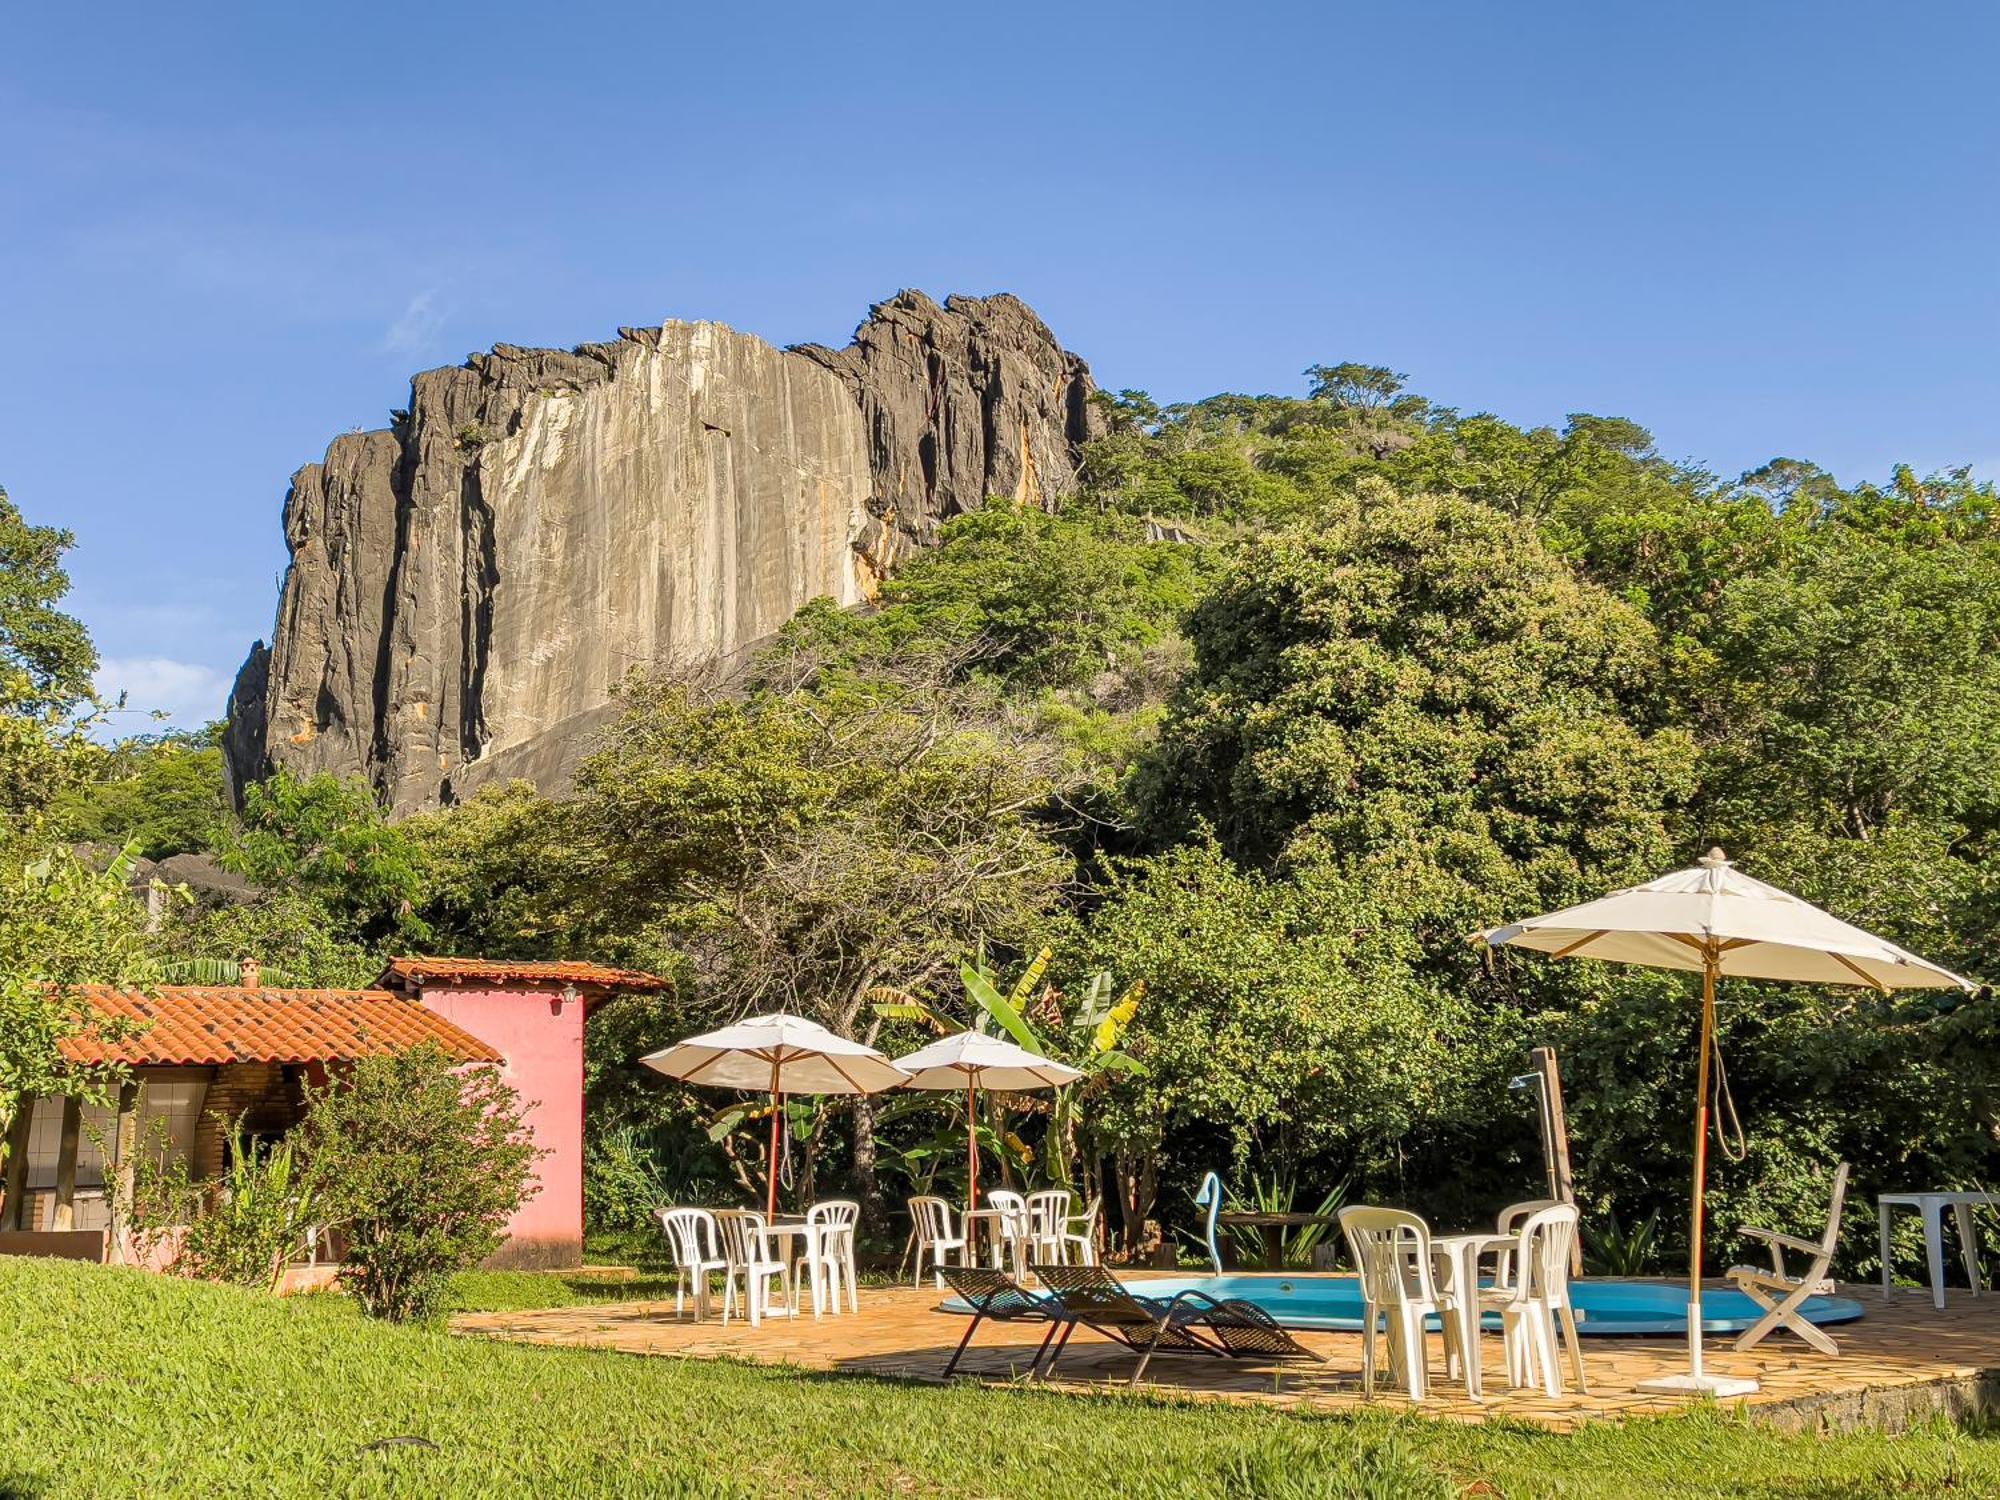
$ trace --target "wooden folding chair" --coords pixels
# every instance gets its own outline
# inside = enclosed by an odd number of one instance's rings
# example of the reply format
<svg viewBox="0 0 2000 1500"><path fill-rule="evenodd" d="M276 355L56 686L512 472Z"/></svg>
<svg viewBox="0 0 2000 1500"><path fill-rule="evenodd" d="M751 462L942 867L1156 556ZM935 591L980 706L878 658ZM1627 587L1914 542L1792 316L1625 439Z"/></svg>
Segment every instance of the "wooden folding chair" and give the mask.
<svg viewBox="0 0 2000 1500"><path fill-rule="evenodd" d="M1826 1229L1819 1243L1760 1228L1744 1228L1742 1235L1767 1242L1772 1264L1769 1270L1748 1266L1733 1267L1727 1274L1737 1287L1765 1310L1761 1318L1737 1338L1735 1349L1746 1351L1782 1326L1797 1334L1810 1345L1828 1355L1838 1355L1838 1346L1827 1333L1800 1315L1804 1302L1813 1295L1831 1295L1837 1287L1827 1274L1836 1246L1850 1167L1842 1162L1835 1173ZM1788 1249L1812 1257L1801 1275L1787 1272L1783 1254Z"/></svg>

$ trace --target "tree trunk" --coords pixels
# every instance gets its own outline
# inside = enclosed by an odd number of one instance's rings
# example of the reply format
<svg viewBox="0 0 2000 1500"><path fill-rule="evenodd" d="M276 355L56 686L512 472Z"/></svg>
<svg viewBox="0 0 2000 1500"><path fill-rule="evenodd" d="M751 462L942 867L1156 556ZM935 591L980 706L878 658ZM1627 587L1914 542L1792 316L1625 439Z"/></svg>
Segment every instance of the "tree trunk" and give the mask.
<svg viewBox="0 0 2000 1500"><path fill-rule="evenodd" d="M17 1096L7 1130L4 1199L0 1199L0 1230L18 1230L27 1228L25 1211L28 1139L36 1103L34 1094L24 1091Z"/></svg>
<svg viewBox="0 0 2000 1500"><path fill-rule="evenodd" d="M135 1183L138 1146L137 1111L139 1084L129 1077L120 1086L115 1137L115 1163L107 1178L111 1215L108 1257L111 1264L125 1264L128 1258L129 1219Z"/></svg>
<svg viewBox="0 0 2000 1500"><path fill-rule="evenodd" d="M1120 1245L1127 1254L1137 1250L1143 1237L1145 1221L1154 1210L1157 1187L1157 1157L1150 1153L1139 1158L1121 1152L1113 1160L1120 1212Z"/></svg>
<svg viewBox="0 0 2000 1500"><path fill-rule="evenodd" d="M880 1230L886 1224L886 1206L882 1199L878 1173L878 1162L872 1101L864 1096L857 1096L853 1101L852 1150L852 1184L859 1203L862 1227L871 1232Z"/></svg>
<svg viewBox="0 0 2000 1500"><path fill-rule="evenodd" d="M51 1228L57 1231L67 1231L74 1228L74 1198L81 1123L80 1101L74 1095L66 1095L63 1100Z"/></svg>

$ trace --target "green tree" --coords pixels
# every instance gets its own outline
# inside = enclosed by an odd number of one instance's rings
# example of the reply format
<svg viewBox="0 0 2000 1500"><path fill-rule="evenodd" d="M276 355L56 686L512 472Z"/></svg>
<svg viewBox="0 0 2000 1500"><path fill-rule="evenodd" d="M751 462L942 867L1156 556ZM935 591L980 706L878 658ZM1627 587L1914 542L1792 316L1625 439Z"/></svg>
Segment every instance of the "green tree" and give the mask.
<svg viewBox="0 0 2000 1500"><path fill-rule="evenodd" d="M400 824L420 876L416 912L431 951L503 958L583 957L612 951L653 968L667 961L668 955L635 947L639 934L609 932L604 924L593 878L593 856L572 801L543 795L525 781L484 787L460 805L411 817Z"/></svg>
<svg viewBox="0 0 2000 1500"><path fill-rule="evenodd" d="M679 947L704 1013L722 1016L778 1007L815 1017L843 1036L867 1033L866 992L891 980L922 988L949 972L981 933L1021 949L1069 873L1045 826L1061 756L1035 739L1030 721L1003 708L990 685L959 680L933 656L874 662L865 676L827 663L794 639L762 666L762 685L747 697L726 693L713 681L674 678L634 681L604 750L577 772L573 833L596 919L637 957ZM855 1170L865 1193L874 1191L871 1120L865 1102L856 1109Z"/></svg>
<svg viewBox="0 0 2000 1500"><path fill-rule="evenodd" d="M1639 733L1626 708L1653 691L1658 665L1656 636L1634 611L1577 578L1524 524L1463 500L1383 497L1313 535L1277 537L1252 546L1191 619L1197 666L1166 723L1145 804L1157 829L1208 819L1231 854L1258 863L1287 857L1367 871L1400 898L1433 944L1454 944L1498 893L1545 904L1656 863L1666 850L1666 811L1689 787L1693 746L1680 732Z"/></svg>
<svg viewBox="0 0 2000 1500"><path fill-rule="evenodd" d="M1403 388L1408 376L1385 368L1350 361L1331 366L1315 365L1304 371L1310 381L1309 398L1343 407L1373 409L1386 406Z"/></svg>
<svg viewBox="0 0 2000 1500"><path fill-rule="evenodd" d="M1070 686L1086 682L1169 632L1198 595L1202 551L1167 541L1147 541L1141 521L1128 515L1056 515L999 501L946 523L937 551L914 560L883 587L880 612L867 627L875 637L907 647L928 640L970 650L975 664L1029 687Z"/></svg>
<svg viewBox="0 0 2000 1500"><path fill-rule="evenodd" d="M184 966L255 958L263 963L265 984L346 989L369 987L382 972L385 954L342 934L322 902L287 888L267 889L248 902L170 904L150 943L165 973ZM178 974L176 982L193 982Z"/></svg>
<svg viewBox="0 0 2000 1500"><path fill-rule="evenodd" d="M72 534L62 529L31 525L0 487L0 672L13 679L8 691L7 711L32 715L67 712L92 696L92 677L97 665L97 654L82 623L59 607L70 586L62 559L75 542Z"/></svg>
<svg viewBox="0 0 2000 1500"><path fill-rule="evenodd" d="M389 820L372 790L360 780L342 780L324 772L302 780L282 772L247 788L240 829L223 862L261 887L286 889L322 905L338 937L373 944L395 937L420 940L424 934L413 905L421 890L421 873L407 833Z"/></svg>
<svg viewBox="0 0 2000 1500"><path fill-rule="evenodd" d="M92 1018L76 997L76 986L89 982L144 981L151 971L135 904L126 891L130 859L118 857L102 872L79 861L62 837L55 809L81 785L96 753L89 740L89 677L97 659L82 625L58 608L69 582L60 562L72 539L63 531L29 525L0 492L0 1128L10 1123L24 1095L64 1093L102 1098L109 1076L70 1068L61 1059L59 1043Z"/></svg>
<svg viewBox="0 0 2000 1500"><path fill-rule="evenodd" d="M122 846L130 842L143 858L158 859L183 852L204 852L222 847L227 825L228 806L217 723L197 732L175 732L124 739L106 749L93 763L87 782L62 800L58 815L71 836L84 842Z"/></svg>
<svg viewBox="0 0 2000 1500"><path fill-rule="evenodd" d="M1412 942L1393 910L1383 910L1352 885L1337 879L1275 880L1237 867L1214 843L1200 840L1149 858L1121 863L1083 933L1088 963L1147 977L1147 997L1124 1044L1145 1070L1120 1080L1096 1113L1099 1129L1116 1154L1122 1217L1130 1235L1154 1209L1163 1174L1191 1188L1203 1171L1255 1168L1285 1179L1316 1171L1327 1179L1381 1177L1404 1140L1435 1118L1467 1073L1453 1044L1466 1038L1468 1012L1452 995L1416 977Z"/></svg>
<svg viewBox="0 0 2000 1500"><path fill-rule="evenodd" d="M2000 551L1961 546L1906 549L1839 532L1819 537L1791 566L1735 579L1722 590L1690 667L1689 711L1708 746L1707 794L1717 826L1727 830L1760 830L1773 819L1802 820L1833 836L1868 840L1901 815L1948 819L1966 832L1987 832L2000 823Z"/></svg>

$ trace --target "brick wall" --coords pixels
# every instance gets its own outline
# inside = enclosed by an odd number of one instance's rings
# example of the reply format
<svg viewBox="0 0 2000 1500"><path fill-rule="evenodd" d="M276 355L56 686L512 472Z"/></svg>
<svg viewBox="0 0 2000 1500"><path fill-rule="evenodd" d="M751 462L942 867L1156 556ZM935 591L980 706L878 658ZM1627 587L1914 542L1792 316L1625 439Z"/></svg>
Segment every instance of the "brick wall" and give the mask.
<svg viewBox="0 0 2000 1500"><path fill-rule="evenodd" d="M202 1116L195 1129L192 1170L196 1179L214 1179L223 1171L226 1143L235 1120L241 1115L251 1133L276 1133L288 1130L302 1117L301 1088L295 1069L273 1064L238 1063L219 1066L206 1094Z"/></svg>

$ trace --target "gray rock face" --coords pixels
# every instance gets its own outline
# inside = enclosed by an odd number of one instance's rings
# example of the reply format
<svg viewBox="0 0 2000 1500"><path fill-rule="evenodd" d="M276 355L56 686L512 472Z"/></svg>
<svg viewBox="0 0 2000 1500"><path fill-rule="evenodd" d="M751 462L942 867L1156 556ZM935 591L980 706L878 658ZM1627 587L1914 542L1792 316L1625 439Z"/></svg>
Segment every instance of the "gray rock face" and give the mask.
<svg viewBox="0 0 2000 1500"><path fill-rule="evenodd" d="M399 813L457 799L487 780L517 777L557 786L608 716L615 686L633 669L733 656L768 635L814 597L858 604L907 549L931 541L941 520L994 494L1046 506L1073 487L1079 445L1093 432L1089 373L1016 298L952 299L943 307L909 291L875 309L847 350L782 350L714 323L671 323L566 352L505 347L414 379L410 406L389 430L343 436L294 476L283 514L290 557L271 646L254 646L233 690L225 752L235 786L283 768L369 778Z"/></svg>

